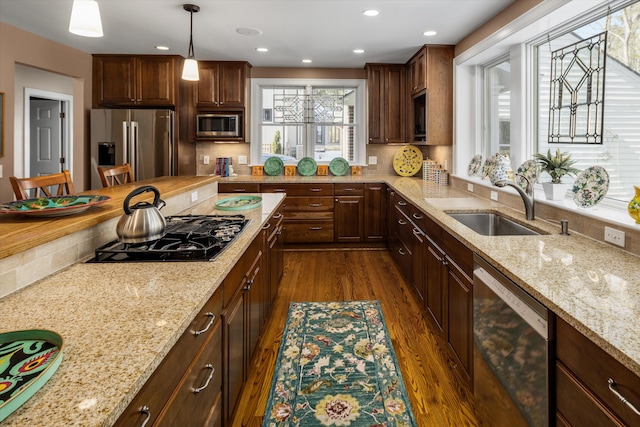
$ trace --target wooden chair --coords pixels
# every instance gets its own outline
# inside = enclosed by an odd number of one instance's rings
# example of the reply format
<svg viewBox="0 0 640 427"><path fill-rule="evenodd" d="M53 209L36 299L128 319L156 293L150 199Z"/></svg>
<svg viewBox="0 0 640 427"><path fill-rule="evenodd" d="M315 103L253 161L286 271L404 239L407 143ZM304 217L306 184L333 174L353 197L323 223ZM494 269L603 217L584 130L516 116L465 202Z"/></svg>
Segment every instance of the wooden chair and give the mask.
<svg viewBox="0 0 640 427"><path fill-rule="evenodd" d="M63 170L62 172L35 177L21 178L17 178L14 176L9 177L14 192L17 200L21 200L39 197L52 197L49 187L57 186L56 196L69 195L74 194L74 189L69 170ZM30 195L30 190L34 190L33 195Z"/></svg>
<svg viewBox="0 0 640 427"><path fill-rule="evenodd" d="M97 167L103 186L103 187L107 187L129 183L135 182L132 169L130 164L126 163L118 166L106 167Z"/></svg>

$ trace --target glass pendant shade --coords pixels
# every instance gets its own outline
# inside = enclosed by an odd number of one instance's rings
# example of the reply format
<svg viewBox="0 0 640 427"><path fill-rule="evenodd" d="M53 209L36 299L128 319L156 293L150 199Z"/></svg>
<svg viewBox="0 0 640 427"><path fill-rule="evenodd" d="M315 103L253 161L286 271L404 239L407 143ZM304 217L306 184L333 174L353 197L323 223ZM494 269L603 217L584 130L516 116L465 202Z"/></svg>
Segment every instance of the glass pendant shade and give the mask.
<svg viewBox="0 0 640 427"><path fill-rule="evenodd" d="M184 61L182 76L182 80L197 81L199 80L198 61L193 58L189 58Z"/></svg>
<svg viewBox="0 0 640 427"><path fill-rule="evenodd" d="M74 0L72 8L71 17L69 27L69 32L78 35L86 37L102 37L103 35L99 6L96 0Z"/></svg>

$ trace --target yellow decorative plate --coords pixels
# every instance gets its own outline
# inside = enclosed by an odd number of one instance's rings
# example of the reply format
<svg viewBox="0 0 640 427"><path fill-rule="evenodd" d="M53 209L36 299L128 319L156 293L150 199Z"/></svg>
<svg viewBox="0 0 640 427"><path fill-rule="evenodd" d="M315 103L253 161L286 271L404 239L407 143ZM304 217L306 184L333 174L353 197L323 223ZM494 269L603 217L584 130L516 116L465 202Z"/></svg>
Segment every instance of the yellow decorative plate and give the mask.
<svg viewBox="0 0 640 427"><path fill-rule="evenodd" d="M416 146L408 145L399 149L396 153L393 160L393 166L396 173L401 176L413 176L421 169L423 161L423 156L420 150Z"/></svg>

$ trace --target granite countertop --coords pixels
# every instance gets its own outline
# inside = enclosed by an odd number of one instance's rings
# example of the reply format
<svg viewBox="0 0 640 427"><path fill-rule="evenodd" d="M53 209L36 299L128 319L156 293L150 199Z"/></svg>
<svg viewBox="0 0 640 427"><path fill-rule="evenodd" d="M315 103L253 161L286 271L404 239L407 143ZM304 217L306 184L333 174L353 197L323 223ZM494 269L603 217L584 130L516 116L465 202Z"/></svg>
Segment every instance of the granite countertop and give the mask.
<svg viewBox="0 0 640 427"><path fill-rule="evenodd" d="M0 306L2 317L0 332L30 329L45 329L54 331L64 338L62 363L54 375L34 396L2 422L3 427L32 425L63 426L111 426L156 368L260 231L263 225L284 199L283 194L264 194L261 208L239 211L251 220L242 233L215 260L208 262L160 262L105 264L80 262L1 299ZM219 194L182 213L208 214L212 213L229 214L215 211L215 202L227 196Z"/></svg>
<svg viewBox="0 0 640 427"><path fill-rule="evenodd" d="M247 176L224 178L219 182L263 182L286 183L309 182L384 182L409 200L437 223L562 318L585 335L633 372L640 376L640 306L640 276L635 274L640 264L638 256L572 231L568 236L560 234L560 225L539 219L527 221L523 212L511 209L504 205L446 185L440 185L414 177L401 177L396 175L322 176L321 177ZM494 209L546 234L531 236L481 236L448 216L445 211L473 211Z"/></svg>

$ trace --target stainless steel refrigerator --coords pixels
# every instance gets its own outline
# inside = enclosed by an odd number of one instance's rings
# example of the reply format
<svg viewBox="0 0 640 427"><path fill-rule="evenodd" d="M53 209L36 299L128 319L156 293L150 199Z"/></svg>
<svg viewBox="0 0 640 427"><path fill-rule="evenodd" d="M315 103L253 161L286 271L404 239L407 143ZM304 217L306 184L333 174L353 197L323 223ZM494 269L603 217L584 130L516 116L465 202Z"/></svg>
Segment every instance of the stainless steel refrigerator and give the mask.
<svg viewBox="0 0 640 427"><path fill-rule="evenodd" d="M174 112L166 109L92 109L91 114L91 188L101 188L102 184L97 171L97 166L109 166L127 163L132 165L135 180L139 181L160 176L174 175L174 158L175 154L174 137Z"/></svg>

